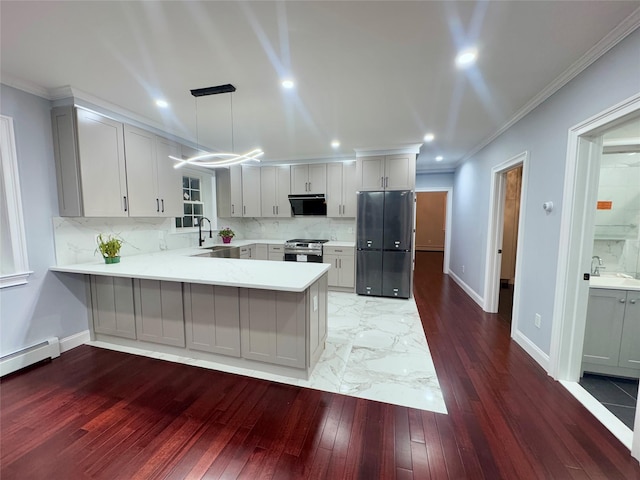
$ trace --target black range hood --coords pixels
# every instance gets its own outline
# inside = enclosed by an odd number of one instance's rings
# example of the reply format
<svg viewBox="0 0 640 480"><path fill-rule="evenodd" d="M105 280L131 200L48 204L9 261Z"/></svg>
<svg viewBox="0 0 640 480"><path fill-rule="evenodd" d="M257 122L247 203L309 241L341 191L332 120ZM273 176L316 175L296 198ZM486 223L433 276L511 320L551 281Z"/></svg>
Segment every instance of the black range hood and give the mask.
<svg viewBox="0 0 640 480"><path fill-rule="evenodd" d="M288 196L291 206L293 216L326 216L327 212L327 208L326 199L324 194L299 194L297 195L290 195Z"/></svg>

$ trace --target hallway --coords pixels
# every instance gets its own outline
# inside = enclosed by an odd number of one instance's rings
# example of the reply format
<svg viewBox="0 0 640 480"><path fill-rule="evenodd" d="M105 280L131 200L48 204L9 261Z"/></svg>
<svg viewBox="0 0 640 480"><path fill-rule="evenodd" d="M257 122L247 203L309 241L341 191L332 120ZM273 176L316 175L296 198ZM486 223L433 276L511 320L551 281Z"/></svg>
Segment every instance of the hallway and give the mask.
<svg viewBox="0 0 640 480"><path fill-rule="evenodd" d="M0 477L4 479L182 478L403 479L554 479L577 478L640 479L640 467L625 448L558 383L554 381L509 338L509 323L481 310L452 280L442 274L442 253L418 252L414 287L415 297L442 389L448 415L399 406L91 347L81 346L48 363L2 379L0 391Z"/></svg>

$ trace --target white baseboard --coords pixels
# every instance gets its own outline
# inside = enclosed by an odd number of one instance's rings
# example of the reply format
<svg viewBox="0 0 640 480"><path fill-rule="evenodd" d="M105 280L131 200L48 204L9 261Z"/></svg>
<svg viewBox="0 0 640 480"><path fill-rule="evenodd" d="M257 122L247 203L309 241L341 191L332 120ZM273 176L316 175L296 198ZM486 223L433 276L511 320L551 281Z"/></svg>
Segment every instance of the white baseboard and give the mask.
<svg viewBox="0 0 640 480"><path fill-rule="evenodd" d="M545 372L549 373L550 364L549 355L544 352L519 330L517 330L512 337L515 342L544 369Z"/></svg>
<svg viewBox="0 0 640 480"><path fill-rule="evenodd" d="M60 354L60 344L57 337L52 337L41 342L41 343L30 346L12 354L6 356L0 359L0 376L4 376L41 361L50 358L57 358Z"/></svg>
<svg viewBox="0 0 640 480"><path fill-rule="evenodd" d="M477 304L483 308L484 306L484 299L453 272L449 270L448 274Z"/></svg>
<svg viewBox="0 0 640 480"><path fill-rule="evenodd" d="M86 343L90 341L90 334L89 330L85 330L64 338L60 342L60 353L63 353Z"/></svg>

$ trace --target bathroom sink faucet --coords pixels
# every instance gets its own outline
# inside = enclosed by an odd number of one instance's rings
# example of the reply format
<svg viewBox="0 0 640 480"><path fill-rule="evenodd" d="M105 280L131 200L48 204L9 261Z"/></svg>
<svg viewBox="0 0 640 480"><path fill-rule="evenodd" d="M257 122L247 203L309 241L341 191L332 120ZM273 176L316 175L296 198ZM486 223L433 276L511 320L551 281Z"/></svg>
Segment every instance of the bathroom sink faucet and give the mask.
<svg viewBox="0 0 640 480"><path fill-rule="evenodd" d="M212 225L210 220L206 217L201 217L198 222L198 234L199 246L201 246L204 244L205 240L202 236L202 224L203 220L205 220L209 222L209 238L212 238Z"/></svg>
<svg viewBox="0 0 640 480"><path fill-rule="evenodd" d="M603 266L603 262L602 259L598 256L594 256L592 257L591 268L591 275L596 276L600 276L600 270L606 268Z"/></svg>

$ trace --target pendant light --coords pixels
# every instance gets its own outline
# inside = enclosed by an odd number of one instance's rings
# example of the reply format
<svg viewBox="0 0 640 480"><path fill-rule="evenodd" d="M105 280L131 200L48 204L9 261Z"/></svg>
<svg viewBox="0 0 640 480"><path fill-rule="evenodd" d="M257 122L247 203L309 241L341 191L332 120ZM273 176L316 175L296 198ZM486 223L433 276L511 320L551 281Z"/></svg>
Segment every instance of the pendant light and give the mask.
<svg viewBox="0 0 640 480"><path fill-rule="evenodd" d="M211 168L215 168L226 167L250 161L260 162L259 158L265 153L259 147L243 154L235 154L234 137L234 129L233 106L232 94L237 89L231 84L217 86L191 90L191 94L195 97L196 125L196 142L199 150L198 127L198 112L197 103L198 97L226 93L231 93L230 100L231 130L231 152L221 152L203 153L184 159L173 156L168 157L177 162L173 168L179 168L187 164Z"/></svg>

